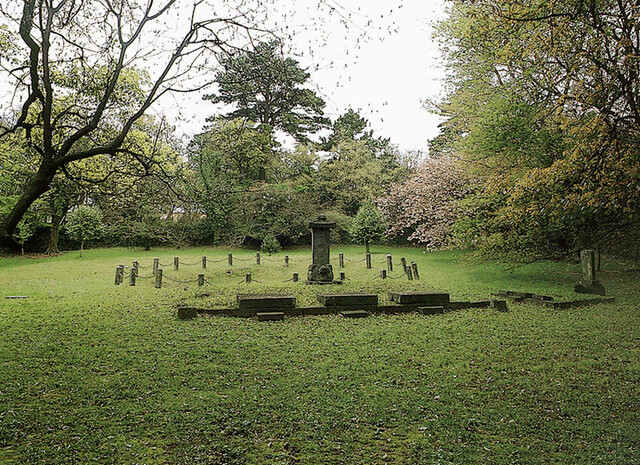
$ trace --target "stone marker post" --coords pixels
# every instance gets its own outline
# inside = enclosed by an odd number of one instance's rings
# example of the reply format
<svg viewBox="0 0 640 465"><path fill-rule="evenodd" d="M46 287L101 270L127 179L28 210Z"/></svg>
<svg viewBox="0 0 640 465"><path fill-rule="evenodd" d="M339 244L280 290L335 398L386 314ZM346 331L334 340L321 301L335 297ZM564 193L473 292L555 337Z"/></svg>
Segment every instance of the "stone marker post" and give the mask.
<svg viewBox="0 0 640 465"><path fill-rule="evenodd" d="M233 258L232 253L229 253L228 256L228 264L229 266L233 266Z"/></svg>
<svg viewBox="0 0 640 465"><path fill-rule="evenodd" d="M293 275L293 282L298 282L299 278L299 274L296 272L294 272Z"/></svg>
<svg viewBox="0 0 640 465"><path fill-rule="evenodd" d="M174 257L174 270L179 270L179 257Z"/></svg>
<svg viewBox="0 0 640 465"><path fill-rule="evenodd" d="M260 252L257 252L256 255L256 264L259 265L261 264L261 259Z"/></svg>
<svg viewBox="0 0 640 465"><path fill-rule="evenodd" d="M287 255L285 255L284 260L285 267L288 267L289 265L289 256Z"/></svg>
<svg viewBox="0 0 640 465"><path fill-rule="evenodd" d="M344 255L343 253L339 253L339 266L340 268L344 268Z"/></svg>
<svg viewBox="0 0 640 465"><path fill-rule="evenodd" d="M387 278L387 270L383 269L380 272L380 276L383 280Z"/></svg>
<svg viewBox="0 0 640 465"><path fill-rule="evenodd" d="M207 258L206 256L202 256L202 268L205 269L206 269L207 265Z"/></svg>
<svg viewBox="0 0 640 465"><path fill-rule="evenodd" d="M132 265L131 272L137 277L139 274L139 262L136 260L134 260Z"/></svg>
<svg viewBox="0 0 640 465"><path fill-rule="evenodd" d="M162 286L163 269L159 268L156 270L155 277L155 288L161 288Z"/></svg>
<svg viewBox="0 0 640 465"><path fill-rule="evenodd" d="M582 280L583 284L587 285L591 285L597 282L596 277L595 250L581 250L581 262Z"/></svg>
<svg viewBox="0 0 640 465"><path fill-rule="evenodd" d="M159 258L154 258L153 263L152 273L155 274L157 270L159 267Z"/></svg>
<svg viewBox="0 0 640 465"><path fill-rule="evenodd" d="M365 256L366 267L367 269L371 269L371 254L367 252Z"/></svg>
<svg viewBox="0 0 640 465"><path fill-rule="evenodd" d="M605 295L605 288L596 278L596 251L588 249L581 251L581 282L574 287L574 291L578 293Z"/></svg>
<svg viewBox="0 0 640 465"><path fill-rule="evenodd" d="M401 261L403 268L403 272L406 273L407 271L407 263L405 257L403 257L402 256Z"/></svg>
<svg viewBox="0 0 640 465"><path fill-rule="evenodd" d="M392 254L388 254L386 255L387 265L387 271L389 272L393 272Z"/></svg>
<svg viewBox="0 0 640 465"><path fill-rule="evenodd" d="M332 282L334 277L332 267L330 264L330 230L336 227L336 222L327 221L326 215L319 215L318 219L309 223L309 227L312 232L312 263L308 270L308 283L325 283Z"/></svg>
<svg viewBox="0 0 640 465"><path fill-rule="evenodd" d="M406 272L408 279L408 280L412 281L413 280L413 276L411 267L409 266L406 267Z"/></svg>
<svg viewBox="0 0 640 465"><path fill-rule="evenodd" d="M135 271L132 268L129 278L129 285L131 286L135 286L136 284L136 278L137 274L133 272Z"/></svg>
<svg viewBox="0 0 640 465"><path fill-rule="evenodd" d="M204 285L205 277L206 276L202 273L200 274L198 274L198 286L200 287Z"/></svg>
<svg viewBox="0 0 640 465"><path fill-rule="evenodd" d="M122 283L124 274L124 267L123 265L119 265L116 269L115 280L115 285L118 285Z"/></svg>
<svg viewBox="0 0 640 465"><path fill-rule="evenodd" d="M416 280L419 280L419 276L417 264L415 261L412 261L411 264L411 268L413 272L413 275Z"/></svg>

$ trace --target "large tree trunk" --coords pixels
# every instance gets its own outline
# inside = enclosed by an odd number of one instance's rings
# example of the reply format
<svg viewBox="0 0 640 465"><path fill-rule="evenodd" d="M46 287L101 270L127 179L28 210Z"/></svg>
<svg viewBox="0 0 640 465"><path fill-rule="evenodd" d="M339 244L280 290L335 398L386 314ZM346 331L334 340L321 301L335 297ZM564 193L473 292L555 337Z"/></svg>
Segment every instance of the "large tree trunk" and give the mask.
<svg viewBox="0 0 640 465"><path fill-rule="evenodd" d="M32 204L37 199L48 190L58 168L51 162L43 161L37 173L29 182L26 187L24 192L0 226L0 247L5 247L10 248L16 251L20 250L20 246L15 240L12 235L17 225Z"/></svg>
<svg viewBox="0 0 640 465"><path fill-rule="evenodd" d="M54 216L52 222L50 230L48 245L46 252L47 255L54 255L59 254L58 243L59 231L59 227L61 222L61 218Z"/></svg>
<svg viewBox="0 0 640 465"><path fill-rule="evenodd" d="M55 255L59 254L58 242L60 226L67 213L69 206L69 201L62 201L61 205L57 203L55 198L51 197L49 201L52 213L52 220L49 237L48 246L46 252L47 255Z"/></svg>

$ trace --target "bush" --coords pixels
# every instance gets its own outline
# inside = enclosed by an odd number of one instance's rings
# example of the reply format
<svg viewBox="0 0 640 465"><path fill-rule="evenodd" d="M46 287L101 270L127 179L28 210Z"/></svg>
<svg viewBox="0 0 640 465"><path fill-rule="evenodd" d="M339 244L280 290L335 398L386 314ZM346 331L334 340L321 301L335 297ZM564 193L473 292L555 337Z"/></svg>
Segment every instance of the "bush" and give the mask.
<svg viewBox="0 0 640 465"><path fill-rule="evenodd" d="M272 234L267 234L263 240L261 247L261 252L265 253L269 255L279 252L282 249L276 237Z"/></svg>

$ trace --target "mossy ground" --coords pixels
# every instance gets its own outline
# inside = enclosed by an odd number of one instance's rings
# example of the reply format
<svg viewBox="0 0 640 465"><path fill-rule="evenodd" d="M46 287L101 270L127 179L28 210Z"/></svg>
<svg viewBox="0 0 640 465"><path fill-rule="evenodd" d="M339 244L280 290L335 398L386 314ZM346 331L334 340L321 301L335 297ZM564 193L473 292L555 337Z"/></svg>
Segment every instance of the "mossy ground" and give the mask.
<svg viewBox="0 0 640 465"><path fill-rule="evenodd" d="M463 310L442 315L378 316L349 321L336 316L294 318L272 323L221 317L176 320L175 305L186 302L206 306L234 306L237 292L285 292L295 294L301 306L314 304L317 287L304 284L309 250L265 255L259 267L252 252L236 250L234 267L226 265L227 250L205 249L139 251L130 248L67 253L53 258L0 259L0 463L25 464L437 464L630 464L640 462L640 273L625 273L607 261L601 278L609 293L617 297L617 304L558 310L527 304L511 304L508 314L486 309ZM332 256L337 275L337 252L345 251L347 281L338 290L377 292L384 303L387 291L428 289L450 292L453 300L486 299L499 289L519 290L573 299L572 285L578 280L578 264L543 262L525 266L471 260L457 252L422 253L416 249L374 249L372 270L365 270L361 249L335 247ZM113 285L116 265L140 260L142 276L151 275L150 264L158 256L168 277L162 289L154 289L151 280L139 280L136 287ZM377 278L389 251L397 267L401 256L419 263L420 281ZM202 254L208 256L207 285L199 289L195 282ZM185 263L177 273L172 270L173 255ZM294 270L300 273L300 283L286 282ZM253 284L242 283L246 271L252 272ZM284 267L284 254L291 255L291 266ZM4 299L9 295L25 295L27 299ZM202 299L202 290L214 295Z"/></svg>

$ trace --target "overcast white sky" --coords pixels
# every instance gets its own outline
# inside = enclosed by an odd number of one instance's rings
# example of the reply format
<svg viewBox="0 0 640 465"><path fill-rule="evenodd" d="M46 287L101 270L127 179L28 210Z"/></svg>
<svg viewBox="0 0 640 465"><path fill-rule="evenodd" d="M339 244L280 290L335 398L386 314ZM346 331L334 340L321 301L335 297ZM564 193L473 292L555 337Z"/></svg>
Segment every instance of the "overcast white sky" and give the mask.
<svg viewBox="0 0 640 465"><path fill-rule="evenodd" d="M437 96L441 90L441 81L443 74L438 48L431 40L431 25L434 20L443 16L444 0L407 0L403 2L393 2L386 0L349 0L349 7L359 6L382 25L383 33L372 31L373 38L348 55L343 55L342 61L329 68L313 73L312 79L326 100L328 114L333 119L351 107L360 111L370 122L376 134L389 138L402 149L427 149L427 140L437 135L440 119L423 109L422 100ZM398 3L403 6L388 14L392 3ZM393 32L388 36L385 28L390 23ZM326 52L330 53L337 44L331 43Z"/></svg>
<svg viewBox="0 0 640 465"><path fill-rule="evenodd" d="M293 4L287 1L275 0L271 8L276 12L271 17L278 26L289 25L298 32L289 44L296 59L311 72L311 86L327 101L326 113L332 120L352 108L368 119L376 135L389 138L402 150L427 150L427 141L437 135L440 119L423 109L422 100L436 96L441 92L442 64L438 48L431 38L431 25L444 15L444 0L342 0L340 14L329 15L316 9L317 0L298 0ZM163 109L170 116L176 105L180 107L182 117L179 129L188 135L199 131L214 111L213 105L197 96L180 96Z"/></svg>
<svg viewBox="0 0 640 465"><path fill-rule="evenodd" d="M444 16L444 0L259 0L269 10L266 27L278 29L281 36L294 34L288 44L292 54L311 72L311 85L326 102L326 114L333 120L352 107L369 120L376 135L389 138L402 150L427 150L427 141L437 135L439 118L428 113L422 106L423 99L436 97L441 91L443 70L438 48L431 38L433 22ZM175 125L181 135L190 136L201 131L205 123L205 119L215 113L215 108L209 101L202 101L202 92L197 94L178 94L164 98L151 110L158 115L166 115L169 122ZM178 10L163 21L167 31L177 30L177 26L191 10ZM2 99L0 108L5 111L22 100L12 100L10 89L0 80ZM229 5L235 2L242 4L246 0L228 0ZM213 8L219 8L221 3L212 1Z"/></svg>

